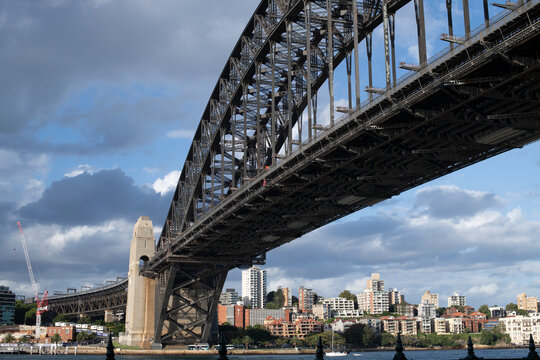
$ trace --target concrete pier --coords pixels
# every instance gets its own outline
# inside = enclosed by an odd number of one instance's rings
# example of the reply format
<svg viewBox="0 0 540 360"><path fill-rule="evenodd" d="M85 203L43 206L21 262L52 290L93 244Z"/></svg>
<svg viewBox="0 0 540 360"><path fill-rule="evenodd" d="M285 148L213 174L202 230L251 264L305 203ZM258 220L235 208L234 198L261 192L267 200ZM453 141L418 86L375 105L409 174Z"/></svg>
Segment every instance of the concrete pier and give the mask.
<svg viewBox="0 0 540 360"><path fill-rule="evenodd" d="M144 277L139 274L141 264L155 254L155 242L152 221L146 216L141 216L138 220L134 227L132 240L130 248L130 254L128 278L128 292L126 310L126 332L119 339L121 343L131 346L138 346L142 349L149 349L154 335L155 304L156 298L156 280Z"/></svg>

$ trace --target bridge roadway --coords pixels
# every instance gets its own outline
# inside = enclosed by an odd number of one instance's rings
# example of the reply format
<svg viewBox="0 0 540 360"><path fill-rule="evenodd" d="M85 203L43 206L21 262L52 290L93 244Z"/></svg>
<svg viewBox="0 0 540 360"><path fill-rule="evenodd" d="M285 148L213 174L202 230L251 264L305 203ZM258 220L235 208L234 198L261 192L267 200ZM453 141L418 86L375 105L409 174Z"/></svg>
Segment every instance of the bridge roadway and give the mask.
<svg viewBox="0 0 540 360"><path fill-rule="evenodd" d="M128 279L123 279L112 284L102 287L74 293L57 295L49 297L48 302L49 311L56 314L73 315L77 315L103 313L107 310L125 310L127 299L127 295Z"/></svg>
<svg viewBox="0 0 540 360"><path fill-rule="evenodd" d="M521 1L505 4L510 10L495 18L486 18L486 26L471 32L466 10L464 37L453 36L451 22L447 39L453 42L452 48L426 61L423 1L415 0L420 64L403 79L395 80L394 14L409 1L399 0L354 2L352 8L349 1L296 1L262 0L227 62L203 115L181 175L158 246L157 254L145 264L143 275L158 278L160 294L155 341L167 345L205 341L209 338L218 298L228 271L238 266L264 263L266 252L346 215L377 203L426 182L509 150L522 147L540 138L540 76L539 1ZM364 41L368 54L368 69L371 80L371 33L382 24L385 37L386 88L377 89L369 82L370 100L361 104L350 100L346 115L334 120L332 111L328 124L317 123L317 94L324 82L328 84L331 110L333 108L333 71L345 58L351 87L351 68L354 63L356 96L359 100L358 80L357 41Z"/></svg>

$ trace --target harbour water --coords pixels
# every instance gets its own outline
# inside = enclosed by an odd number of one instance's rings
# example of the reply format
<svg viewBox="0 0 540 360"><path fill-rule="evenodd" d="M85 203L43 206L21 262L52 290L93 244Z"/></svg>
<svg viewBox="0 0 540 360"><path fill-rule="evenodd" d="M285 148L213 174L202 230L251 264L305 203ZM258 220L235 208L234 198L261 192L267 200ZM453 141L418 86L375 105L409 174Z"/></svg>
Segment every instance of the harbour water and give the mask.
<svg viewBox="0 0 540 360"><path fill-rule="evenodd" d="M410 360L457 360L467 356L467 350L426 350L424 351L405 351L406 358ZM0 359L22 360L105 360L105 355L0 355ZM498 358L502 359L507 358L521 358L526 357L528 353L528 349L487 349L483 350L475 350L475 355L479 357L494 359ZM312 354L308 355L228 355L229 359L234 360L313 360L316 356ZM137 355L114 355L117 360L127 359L163 359L172 360L176 359L187 360L213 360L217 359L218 355L213 354L211 355L197 355L191 356L187 355L161 356ZM396 353L392 351L377 351L373 352L362 352L360 356L354 356L351 354L345 357L337 357L331 359L342 360L391 360Z"/></svg>

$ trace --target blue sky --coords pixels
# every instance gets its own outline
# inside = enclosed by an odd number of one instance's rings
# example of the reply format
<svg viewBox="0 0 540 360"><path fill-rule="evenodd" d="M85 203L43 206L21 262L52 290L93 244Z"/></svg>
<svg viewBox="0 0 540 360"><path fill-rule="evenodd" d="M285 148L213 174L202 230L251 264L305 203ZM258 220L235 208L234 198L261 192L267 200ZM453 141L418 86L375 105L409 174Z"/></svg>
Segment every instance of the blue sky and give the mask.
<svg viewBox="0 0 540 360"><path fill-rule="evenodd" d="M100 283L126 273L132 228L139 216L148 214L159 234L192 137L221 69L258 2L234 0L185 2L169 0L150 1L66 0L34 1L0 1L0 79L0 231L0 248L5 260L0 265L0 284L10 286L16 293L32 295L16 222L22 220L40 290L51 291ZM267 254L267 266L271 291L280 285L297 289L301 285L311 287L322 296L335 296L343 289L360 292L371 272L380 272L388 287L399 288L413 304L427 288L444 298L456 290L466 295L473 306L513 303L520 292L540 297L540 262L536 257L540 227L540 146L537 142L444 177L328 225ZM416 62L416 29L410 4L397 14L397 61ZM435 54L445 45L437 37L447 29L444 0L426 3L429 56ZM336 104L343 104L347 95L343 65L336 73ZM473 2L471 12L473 28L482 23L481 2ZM240 270L231 271L226 286L240 289ZM374 34L374 52L379 60L382 54L382 31ZM375 60L375 86L382 86L383 63ZM459 4L455 4L455 33L462 33ZM322 115L327 108L323 87L319 106ZM361 86L366 86L365 66L361 66Z"/></svg>

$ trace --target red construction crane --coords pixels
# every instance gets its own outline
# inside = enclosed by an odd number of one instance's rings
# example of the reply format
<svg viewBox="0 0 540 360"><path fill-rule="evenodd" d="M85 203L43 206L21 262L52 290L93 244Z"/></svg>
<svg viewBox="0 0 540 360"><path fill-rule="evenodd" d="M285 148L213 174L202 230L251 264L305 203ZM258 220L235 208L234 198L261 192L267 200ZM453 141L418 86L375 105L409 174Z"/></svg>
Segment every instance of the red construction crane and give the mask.
<svg viewBox="0 0 540 360"><path fill-rule="evenodd" d="M45 291L41 300L39 297L37 285L34 276L31 264L28 250L21 223L20 221L17 222L19 229L20 238L23 248L24 252L28 270L37 306L36 315L36 326L35 335L38 340L40 336L41 318L42 313L48 310L48 291Z"/></svg>

